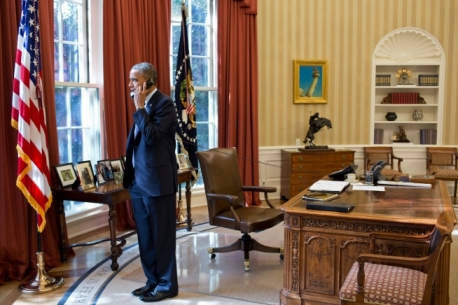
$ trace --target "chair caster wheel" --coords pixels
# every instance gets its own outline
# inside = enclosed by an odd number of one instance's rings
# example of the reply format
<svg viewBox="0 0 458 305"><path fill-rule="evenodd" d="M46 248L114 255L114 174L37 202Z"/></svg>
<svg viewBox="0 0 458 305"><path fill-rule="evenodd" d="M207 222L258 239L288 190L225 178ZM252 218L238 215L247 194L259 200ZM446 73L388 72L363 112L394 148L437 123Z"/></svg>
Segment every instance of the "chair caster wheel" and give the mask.
<svg viewBox="0 0 458 305"><path fill-rule="evenodd" d="M217 256L213 253L210 254L210 259L213 259Z"/></svg>
<svg viewBox="0 0 458 305"><path fill-rule="evenodd" d="M280 254L280 259L283 260L284 258L284 254Z"/></svg>
<svg viewBox="0 0 458 305"><path fill-rule="evenodd" d="M246 272L250 270L249 266L245 266L244 271L245 269L245 273Z"/></svg>

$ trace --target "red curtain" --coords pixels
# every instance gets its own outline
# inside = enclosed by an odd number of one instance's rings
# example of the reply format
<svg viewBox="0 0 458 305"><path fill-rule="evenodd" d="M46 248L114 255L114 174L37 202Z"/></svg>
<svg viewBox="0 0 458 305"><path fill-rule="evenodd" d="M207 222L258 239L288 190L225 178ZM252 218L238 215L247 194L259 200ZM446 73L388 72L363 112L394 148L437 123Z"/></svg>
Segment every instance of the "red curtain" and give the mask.
<svg viewBox="0 0 458 305"><path fill-rule="evenodd" d="M0 193L2 197L0 201L0 284L7 280L20 280L29 275L36 274L37 226L36 213L31 207L20 190L16 187L17 171L17 130L11 126L12 92L14 67L17 43L18 27L21 14L21 0L14 1L0 1L0 39L2 46L0 50L0 95L1 101L0 112L2 128L0 134L0 172L3 178L0 184ZM44 96L48 134L48 141L49 161L51 165L59 163L58 153L54 98L53 5L53 1L39 1L39 19L41 39L41 55L43 76ZM57 219L57 204L53 203L46 215L47 224L42 234L44 258L47 268L55 267L60 265L60 255L58 246L60 240L58 235L60 231ZM53 185L58 183L53 175Z"/></svg>
<svg viewBox="0 0 458 305"><path fill-rule="evenodd" d="M155 66L158 72L158 88L166 94L170 95L170 63L169 59L171 10L171 1L121 0L123 1L105 0L103 6L103 27L104 81L105 111L104 115L107 158L112 159L125 155L127 135L133 124L133 114L135 108L129 95L129 73L132 66L139 62L150 62ZM131 207L129 203L115 205L118 219L117 228L122 230L135 228Z"/></svg>
<svg viewBox="0 0 458 305"><path fill-rule="evenodd" d="M258 146L258 72L256 11L257 7L257 0L232 0L218 2L218 147L236 147L239 155L239 164L243 185L259 185ZM248 193L246 197L246 205L257 205L261 203L257 193Z"/></svg>

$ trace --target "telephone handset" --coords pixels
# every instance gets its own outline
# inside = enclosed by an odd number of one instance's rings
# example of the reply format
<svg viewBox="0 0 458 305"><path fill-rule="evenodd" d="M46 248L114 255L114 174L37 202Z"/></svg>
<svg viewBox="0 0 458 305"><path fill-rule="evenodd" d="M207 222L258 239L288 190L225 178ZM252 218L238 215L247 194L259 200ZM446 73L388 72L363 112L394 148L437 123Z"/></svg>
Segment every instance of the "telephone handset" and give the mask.
<svg viewBox="0 0 458 305"><path fill-rule="evenodd" d="M150 79L149 78L146 82L146 89L148 89L152 86L154 85L153 81ZM132 90L130 93L130 96L133 100L134 96L134 92Z"/></svg>
<svg viewBox="0 0 458 305"><path fill-rule="evenodd" d="M372 173L373 171L374 183L379 180L385 180L385 178L382 174L381 176L381 171L382 171L386 164L384 161L379 161L375 163L371 169Z"/></svg>

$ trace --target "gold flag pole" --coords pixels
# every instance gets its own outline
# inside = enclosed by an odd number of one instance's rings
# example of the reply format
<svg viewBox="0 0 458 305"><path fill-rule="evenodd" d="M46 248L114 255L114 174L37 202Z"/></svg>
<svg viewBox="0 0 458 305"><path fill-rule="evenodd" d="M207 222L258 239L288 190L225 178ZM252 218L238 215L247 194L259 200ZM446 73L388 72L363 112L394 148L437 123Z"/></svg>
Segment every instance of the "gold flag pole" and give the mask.
<svg viewBox="0 0 458 305"><path fill-rule="evenodd" d="M34 280L29 281L21 283L20 288L22 292L32 294L49 292L57 289L61 287L64 283L64 279L61 277L55 277L55 278L48 276L46 272L44 267L45 265L43 257L43 252L37 252L37 273Z"/></svg>

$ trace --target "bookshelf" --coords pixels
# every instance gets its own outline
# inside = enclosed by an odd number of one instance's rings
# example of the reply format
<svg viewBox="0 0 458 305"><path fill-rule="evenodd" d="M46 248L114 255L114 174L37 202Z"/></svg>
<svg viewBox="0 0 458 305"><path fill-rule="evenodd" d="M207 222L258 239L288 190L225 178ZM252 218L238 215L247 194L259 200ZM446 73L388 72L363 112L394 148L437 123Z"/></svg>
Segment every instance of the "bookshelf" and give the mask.
<svg viewBox="0 0 458 305"><path fill-rule="evenodd" d="M394 30L383 37L379 42L374 51L372 61L371 108L371 131L370 144L393 144L394 135L399 129L399 125L403 126L410 145L441 145L442 137L442 125L444 90L445 64L445 55L439 42L430 33L418 28L407 27ZM397 117L395 121L388 121L385 116L388 112L395 112ZM413 115L415 110L420 111L423 115L421 119L415 119ZM425 136L426 132L435 136ZM405 70L409 73L399 73Z"/></svg>

